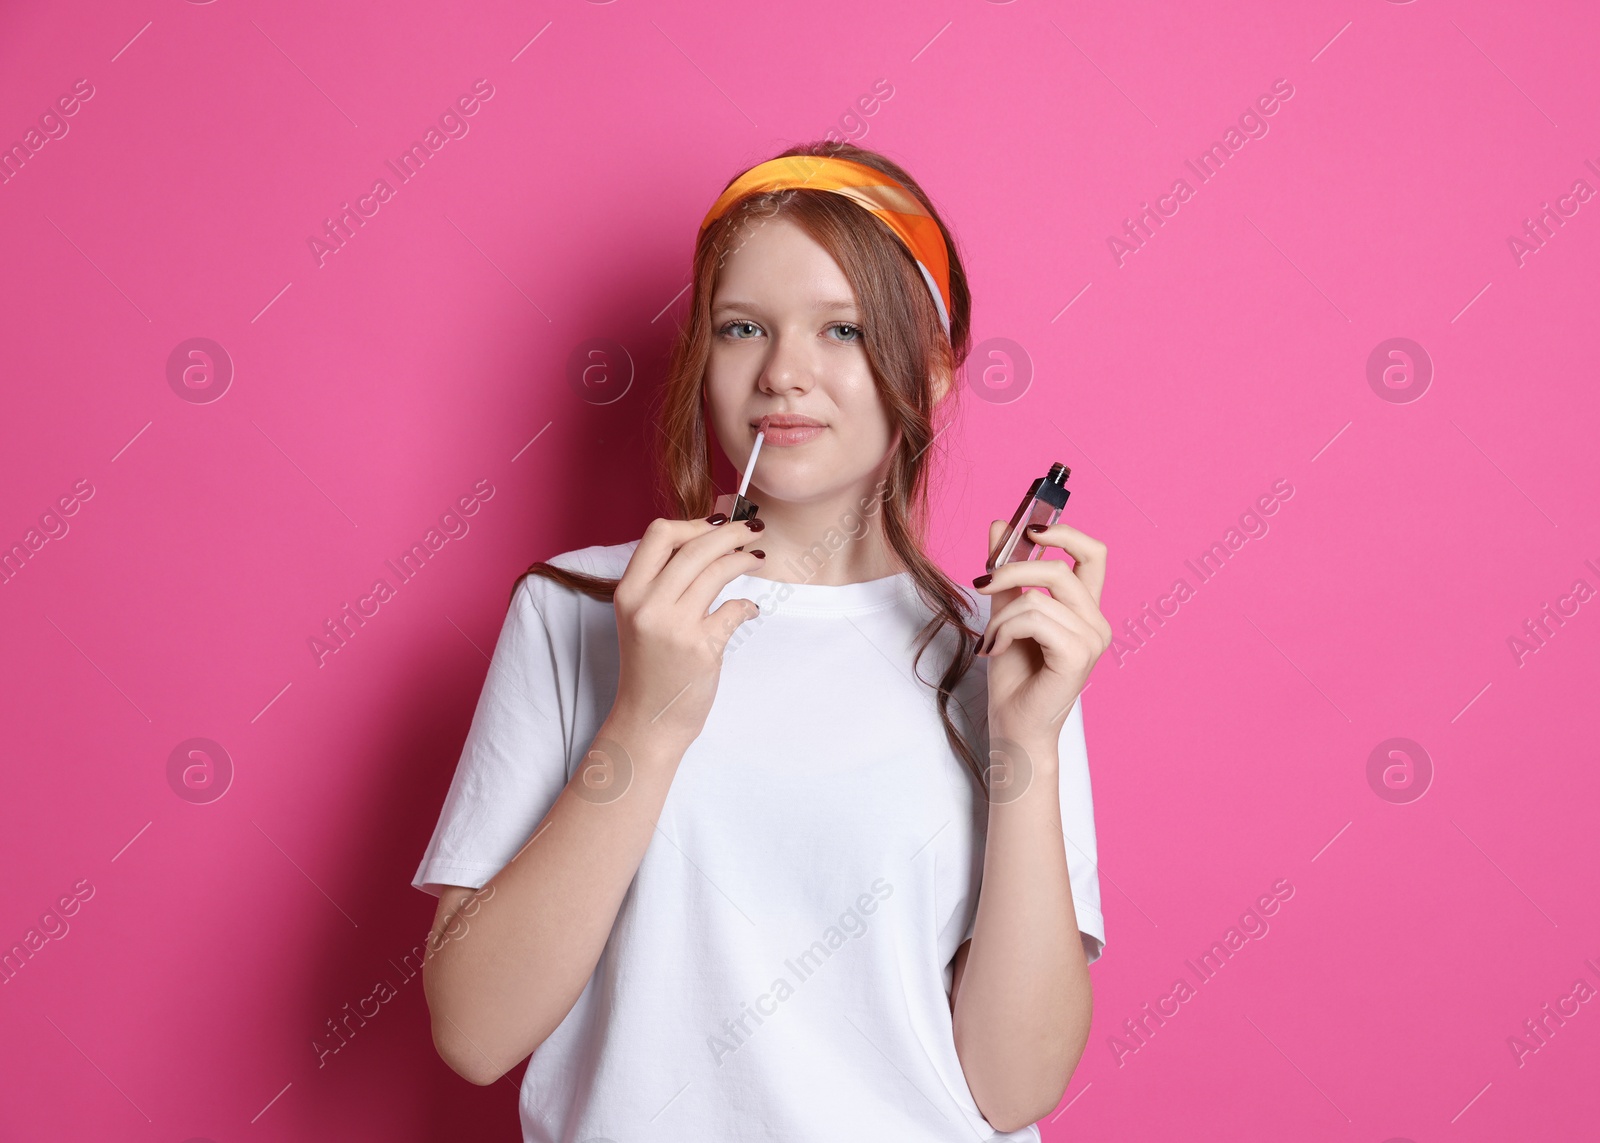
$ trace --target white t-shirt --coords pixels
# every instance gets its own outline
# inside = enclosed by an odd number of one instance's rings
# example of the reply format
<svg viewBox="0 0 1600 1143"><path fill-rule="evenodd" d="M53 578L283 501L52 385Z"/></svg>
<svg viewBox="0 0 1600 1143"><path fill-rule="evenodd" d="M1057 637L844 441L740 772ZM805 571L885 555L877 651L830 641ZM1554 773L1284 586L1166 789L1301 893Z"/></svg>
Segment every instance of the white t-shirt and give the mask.
<svg viewBox="0 0 1600 1143"><path fill-rule="evenodd" d="M591 979L567 1017L533 1054L521 1087L520 1113L525 1143L584 1143L589 1140L970 1143L974 1140L1038 1140L1036 1126L998 1136L975 1106L955 1049L949 1000L952 957L972 931L981 876L988 803L976 779L947 742L931 687L911 674L916 637L930 616L909 573L846 585L790 584L740 575L716 596L755 599L762 613L733 634L705 728L683 756L651 840ZM481 888L519 851L551 806L612 707L619 673L614 607L541 577L528 577L514 594L438 824L412 884L437 896L443 884ZM1070 713L1060 740L1060 801L1073 900L1087 958L1097 960L1104 942L1090 786L1080 701ZM956 689L951 715L986 758L987 661L979 657ZM639 541L569 551L549 561L565 569L619 578ZM947 626L924 654L919 674L937 682L953 651L956 634ZM979 631L988 622L989 598L969 590Z"/></svg>

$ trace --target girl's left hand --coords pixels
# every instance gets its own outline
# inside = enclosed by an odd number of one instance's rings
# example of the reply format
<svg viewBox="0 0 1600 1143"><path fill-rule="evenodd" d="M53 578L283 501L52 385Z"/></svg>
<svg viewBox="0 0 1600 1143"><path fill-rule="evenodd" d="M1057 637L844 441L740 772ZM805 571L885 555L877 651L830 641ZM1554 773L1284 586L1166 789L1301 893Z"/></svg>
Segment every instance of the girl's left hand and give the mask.
<svg viewBox="0 0 1600 1143"><path fill-rule="evenodd" d="M1027 533L1036 545L1063 548L1075 561L1041 558L999 565L979 591L991 596L991 616L978 652L989 657L988 701L991 732L1023 743L1055 746L1072 705L1083 689L1094 666L1112 640L1112 628L1099 609L1106 568L1107 545L1065 524L1058 523ZM991 523L989 552L993 551L1009 522L997 519ZM1047 590L1023 591L1024 585Z"/></svg>

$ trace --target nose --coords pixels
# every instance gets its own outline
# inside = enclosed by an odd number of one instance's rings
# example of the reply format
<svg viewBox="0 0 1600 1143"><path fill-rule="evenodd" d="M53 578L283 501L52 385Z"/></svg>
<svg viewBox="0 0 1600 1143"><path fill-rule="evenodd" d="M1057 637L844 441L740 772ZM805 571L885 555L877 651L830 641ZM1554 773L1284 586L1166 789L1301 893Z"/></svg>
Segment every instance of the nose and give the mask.
<svg viewBox="0 0 1600 1143"><path fill-rule="evenodd" d="M807 393L815 383L811 363L805 354L801 342L796 338L776 335L758 381L758 388L764 393L775 396Z"/></svg>

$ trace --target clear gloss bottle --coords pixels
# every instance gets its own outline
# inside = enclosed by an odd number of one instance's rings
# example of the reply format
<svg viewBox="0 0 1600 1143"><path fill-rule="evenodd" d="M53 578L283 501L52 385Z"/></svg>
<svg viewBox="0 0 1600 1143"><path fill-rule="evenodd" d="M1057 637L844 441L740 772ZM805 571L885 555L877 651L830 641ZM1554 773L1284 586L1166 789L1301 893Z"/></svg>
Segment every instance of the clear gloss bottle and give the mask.
<svg viewBox="0 0 1600 1143"><path fill-rule="evenodd" d="M1054 462L1046 475L1034 481L1012 517L1005 532L986 563L986 571L993 572L999 565L1033 558L1038 547L1026 530L1029 524L1053 524L1059 517L1070 494L1065 485L1071 470L1061 462Z"/></svg>

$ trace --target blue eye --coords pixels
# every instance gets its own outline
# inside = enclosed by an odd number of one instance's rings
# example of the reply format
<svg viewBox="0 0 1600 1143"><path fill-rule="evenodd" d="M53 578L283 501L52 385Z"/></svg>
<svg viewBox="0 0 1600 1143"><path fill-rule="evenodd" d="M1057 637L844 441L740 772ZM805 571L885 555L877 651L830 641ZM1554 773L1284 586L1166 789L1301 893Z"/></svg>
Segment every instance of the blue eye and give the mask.
<svg viewBox="0 0 1600 1143"><path fill-rule="evenodd" d="M754 322L744 319L735 319L726 323L717 330L718 334L731 340L750 340L760 332L760 327ZM865 336L860 326L844 322L838 322L830 324L829 329L843 329L847 335L841 339L844 344L859 344ZM744 327L754 332L746 336L742 336L732 331Z"/></svg>

